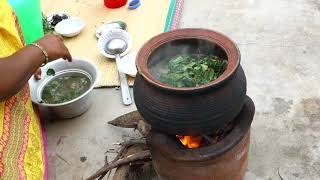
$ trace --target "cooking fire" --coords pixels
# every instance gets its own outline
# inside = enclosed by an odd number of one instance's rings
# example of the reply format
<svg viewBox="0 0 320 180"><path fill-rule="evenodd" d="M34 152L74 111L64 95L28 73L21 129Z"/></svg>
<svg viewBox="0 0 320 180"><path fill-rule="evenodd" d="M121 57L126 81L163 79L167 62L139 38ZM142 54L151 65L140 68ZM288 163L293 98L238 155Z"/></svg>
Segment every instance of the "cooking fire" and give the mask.
<svg viewBox="0 0 320 180"><path fill-rule="evenodd" d="M203 139L201 136L188 136L176 135L176 136L184 146L191 149L194 148L199 148L201 146Z"/></svg>

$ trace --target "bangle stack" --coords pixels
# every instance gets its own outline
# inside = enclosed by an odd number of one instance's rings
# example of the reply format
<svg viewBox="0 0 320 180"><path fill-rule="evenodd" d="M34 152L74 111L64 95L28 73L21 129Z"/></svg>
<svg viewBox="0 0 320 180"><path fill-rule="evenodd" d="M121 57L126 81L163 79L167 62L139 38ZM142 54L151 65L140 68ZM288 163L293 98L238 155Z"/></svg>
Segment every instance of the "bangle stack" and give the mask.
<svg viewBox="0 0 320 180"><path fill-rule="evenodd" d="M45 57L45 59L42 65L40 66L42 67L46 65L49 61L49 59L48 54L44 48L37 43L31 43L30 45L34 46L41 50L42 53Z"/></svg>

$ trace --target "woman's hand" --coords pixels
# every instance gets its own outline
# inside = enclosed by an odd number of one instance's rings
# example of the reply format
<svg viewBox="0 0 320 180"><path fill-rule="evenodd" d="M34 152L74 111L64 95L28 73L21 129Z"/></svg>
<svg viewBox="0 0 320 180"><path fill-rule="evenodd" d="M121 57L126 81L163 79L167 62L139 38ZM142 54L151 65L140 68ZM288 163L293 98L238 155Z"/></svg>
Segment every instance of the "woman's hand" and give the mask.
<svg viewBox="0 0 320 180"><path fill-rule="evenodd" d="M45 36L37 41L38 44L44 48L44 49L48 54L49 62L52 61L62 58L68 60L68 61L72 61L72 58L70 53L66 46L64 45L62 37L57 35L45 35ZM35 79L40 80L41 78L41 68L38 68L34 74Z"/></svg>
<svg viewBox="0 0 320 180"><path fill-rule="evenodd" d="M63 38L61 36L55 35L49 34L51 35L46 35L42 38L37 41L38 44L44 48L44 49L48 54L49 62L52 61L62 58L68 60L68 61L72 61L72 57L68 49L64 44L63 42Z"/></svg>

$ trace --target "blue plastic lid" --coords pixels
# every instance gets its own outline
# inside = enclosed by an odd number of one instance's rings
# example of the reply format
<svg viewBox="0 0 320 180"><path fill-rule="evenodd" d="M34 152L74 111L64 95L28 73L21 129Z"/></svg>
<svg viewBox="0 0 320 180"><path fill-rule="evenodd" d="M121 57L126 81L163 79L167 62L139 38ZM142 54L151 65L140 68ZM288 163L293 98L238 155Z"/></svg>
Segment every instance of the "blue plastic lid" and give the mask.
<svg viewBox="0 0 320 180"><path fill-rule="evenodd" d="M141 4L140 0L132 0L129 4L129 9L136 9L141 6Z"/></svg>

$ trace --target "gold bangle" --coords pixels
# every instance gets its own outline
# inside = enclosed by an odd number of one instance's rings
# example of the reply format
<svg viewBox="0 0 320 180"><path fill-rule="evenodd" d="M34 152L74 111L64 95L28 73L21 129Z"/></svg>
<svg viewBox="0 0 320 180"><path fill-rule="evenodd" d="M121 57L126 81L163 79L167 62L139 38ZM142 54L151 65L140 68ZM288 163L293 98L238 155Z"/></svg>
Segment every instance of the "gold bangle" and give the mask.
<svg viewBox="0 0 320 180"><path fill-rule="evenodd" d="M29 45L32 45L36 47L41 50L42 54L45 56L45 60L43 64L40 66L42 67L46 65L49 61L48 53L46 51L43 47L36 43L32 43Z"/></svg>

